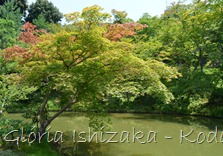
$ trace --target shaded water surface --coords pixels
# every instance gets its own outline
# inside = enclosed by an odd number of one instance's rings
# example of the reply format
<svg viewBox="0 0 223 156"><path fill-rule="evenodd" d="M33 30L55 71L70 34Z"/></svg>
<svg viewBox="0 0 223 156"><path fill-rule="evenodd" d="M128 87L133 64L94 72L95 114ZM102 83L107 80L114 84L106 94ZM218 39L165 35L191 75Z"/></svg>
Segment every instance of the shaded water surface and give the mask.
<svg viewBox="0 0 223 156"><path fill-rule="evenodd" d="M219 156L223 155L223 140L222 136L223 124L223 119L180 116L159 115L137 114L110 114L112 125L109 131L105 131L103 134L98 132L94 137L94 142L89 142L89 137L92 137L93 132L89 136L88 119L84 114L70 113L65 113L57 118L51 125L51 131L60 131L65 132L64 141L58 149L58 150L65 155L91 156L213 156L211 155ZM74 143L74 138L72 134L75 129L76 142L86 139L86 143ZM115 137L111 141L108 141L114 133L116 133ZM78 136L80 132L84 132L80 135L82 139ZM99 143L95 143L97 137Z"/></svg>

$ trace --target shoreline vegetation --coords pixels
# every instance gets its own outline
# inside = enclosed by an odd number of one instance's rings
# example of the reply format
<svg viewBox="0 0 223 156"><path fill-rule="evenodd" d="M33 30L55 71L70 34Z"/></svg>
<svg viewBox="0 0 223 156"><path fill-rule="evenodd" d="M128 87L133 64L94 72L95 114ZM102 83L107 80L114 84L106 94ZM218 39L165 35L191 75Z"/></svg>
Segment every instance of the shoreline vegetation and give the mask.
<svg viewBox="0 0 223 156"><path fill-rule="evenodd" d="M184 117L184 116L188 117L192 116L196 117L211 118L218 118L222 119L223 117L223 115L221 116L201 115L203 114L184 114L169 112L153 111L154 112L150 111L145 111L129 110L122 110L114 111L111 110L106 112L109 114L117 114L115 113L123 114L127 113L134 114L139 114L156 115L164 115L177 116ZM88 111L77 111L67 110L69 111L64 111L64 113L88 113ZM16 111L14 112L10 111L6 113L11 114L22 114L26 112L22 111ZM51 110L53 111L49 111L49 113L57 112L59 110ZM97 111L96 111L93 113L97 113Z"/></svg>

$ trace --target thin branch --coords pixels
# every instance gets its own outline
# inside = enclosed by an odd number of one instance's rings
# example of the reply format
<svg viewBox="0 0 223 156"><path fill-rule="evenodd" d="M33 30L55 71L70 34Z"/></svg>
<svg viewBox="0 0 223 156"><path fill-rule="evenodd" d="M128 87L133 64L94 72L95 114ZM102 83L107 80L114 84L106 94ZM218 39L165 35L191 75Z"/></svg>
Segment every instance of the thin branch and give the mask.
<svg viewBox="0 0 223 156"><path fill-rule="evenodd" d="M83 55L83 54L88 52L84 51L87 49L85 49L76 57L78 58L74 59L74 63L75 62L82 57L86 55Z"/></svg>
<svg viewBox="0 0 223 156"><path fill-rule="evenodd" d="M62 113L68 108L74 104L76 103L76 99L72 100L59 111L55 114L49 119L46 121L49 125L56 117L57 117Z"/></svg>
<svg viewBox="0 0 223 156"><path fill-rule="evenodd" d="M70 68L69 67L66 63L62 56L60 55L58 51L56 52L58 56L59 56L63 63L66 68Z"/></svg>

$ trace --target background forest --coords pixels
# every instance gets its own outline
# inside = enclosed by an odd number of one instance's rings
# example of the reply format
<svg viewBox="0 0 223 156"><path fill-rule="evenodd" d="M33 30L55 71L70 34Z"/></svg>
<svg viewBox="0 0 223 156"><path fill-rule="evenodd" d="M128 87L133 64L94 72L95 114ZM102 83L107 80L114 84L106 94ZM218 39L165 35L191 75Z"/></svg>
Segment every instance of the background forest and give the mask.
<svg viewBox="0 0 223 156"><path fill-rule="evenodd" d="M223 1L215 0L195 0L190 5L182 2L174 3L159 17L153 17L146 13L137 21L133 21L126 12L113 9L111 13L104 13L102 8L96 5L84 8L82 12L75 12L63 15L52 3L45 0L38 0L29 6L26 0L3 1L0 4L0 97L2 117L0 127L4 129L1 136L15 127L30 126L21 121L8 119L3 114L20 112L24 113L24 117L31 119L36 126L38 132L44 133L48 125L64 111L89 112L90 116L98 113L102 115L107 112L132 112L201 115L216 117L223 117L223 11ZM59 23L63 17L67 20L66 24ZM98 120L92 119L93 127Z"/></svg>

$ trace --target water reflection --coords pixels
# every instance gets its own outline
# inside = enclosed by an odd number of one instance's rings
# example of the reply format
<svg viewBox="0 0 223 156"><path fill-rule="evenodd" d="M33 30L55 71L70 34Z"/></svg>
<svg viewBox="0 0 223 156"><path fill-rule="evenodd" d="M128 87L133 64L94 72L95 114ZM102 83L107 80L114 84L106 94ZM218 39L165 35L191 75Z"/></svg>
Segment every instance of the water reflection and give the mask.
<svg viewBox="0 0 223 156"><path fill-rule="evenodd" d="M141 114L111 114L112 126L111 131L116 132L120 135L123 131L127 131L132 135L129 135L130 142L118 143L88 143L90 142L82 143L73 143L71 138L71 134L74 129L79 132L84 131L88 132L88 120L84 114L65 113L57 119L52 123L52 129L57 130L66 131L66 141L59 146L58 149L61 153L61 155L78 156L176 156L185 156L189 155L198 156L222 155L223 152L221 152L223 145L220 140L223 127L222 119L212 118L192 117L184 116L155 115ZM153 131L157 132L157 143L152 142L150 143L147 142L143 144L141 143L146 140L146 136L149 131ZM217 143L214 138L213 143L208 143L208 138L208 134L215 131L215 127L219 128L217 129ZM139 137L144 132L144 137L141 137L140 141L137 140L133 143L133 128L135 129L135 133L141 131L142 133L137 136ZM189 134L193 129L193 133L187 137L183 138L183 143L180 143L180 132L183 132L183 134ZM201 143L197 143L203 139L203 136L207 138ZM197 141L198 135L202 132L204 135L198 136L200 137ZM165 139L166 136L171 137L171 139ZM213 139L214 135L211 135L209 137ZM119 136L114 139L119 140ZM197 140L193 143L191 142Z"/></svg>

